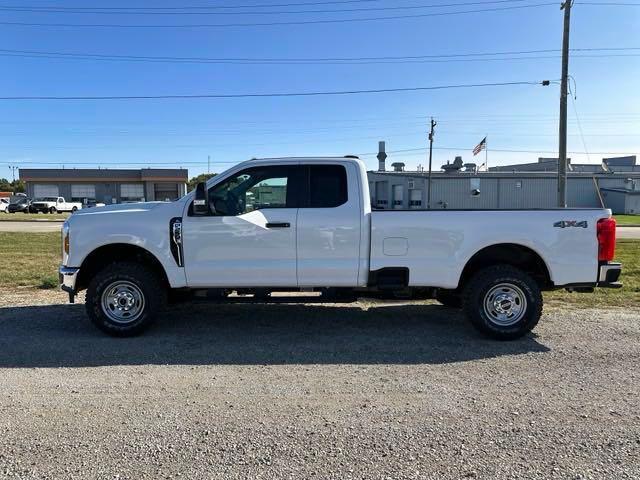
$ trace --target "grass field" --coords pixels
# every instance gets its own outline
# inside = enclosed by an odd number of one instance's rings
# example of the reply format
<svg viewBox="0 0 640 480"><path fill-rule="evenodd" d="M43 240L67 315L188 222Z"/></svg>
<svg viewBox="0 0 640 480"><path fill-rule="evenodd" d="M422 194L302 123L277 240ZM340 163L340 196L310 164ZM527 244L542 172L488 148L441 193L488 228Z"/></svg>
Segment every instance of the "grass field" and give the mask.
<svg viewBox="0 0 640 480"><path fill-rule="evenodd" d="M46 214L40 213L29 213L25 214L20 212L11 214L7 213L0 213L0 221L14 221L39 220L51 221L56 220L64 220L71 214L67 213Z"/></svg>
<svg viewBox="0 0 640 480"><path fill-rule="evenodd" d="M61 258L61 244L60 233L18 233L0 232L0 287L28 287L49 288L58 287L57 271Z"/></svg>
<svg viewBox="0 0 640 480"><path fill-rule="evenodd" d="M10 233L0 232L0 288L12 287L49 288L57 287L57 271L61 256L60 234L54 233ZM572 304L586 307L607 305L636 307L640 306L640 240L619 240L617 244L616 260L623 262L622 282L624 283L624 289L598 289L592 294L569 293L563 290L545 293L545 302L551 305Z"/></svg>
<svg viewBox="0 0 640 480"><path fill-rule="evenodd" d="M640 215L614 215L614 219L615 218L618 225L640 225Z"/></svg>

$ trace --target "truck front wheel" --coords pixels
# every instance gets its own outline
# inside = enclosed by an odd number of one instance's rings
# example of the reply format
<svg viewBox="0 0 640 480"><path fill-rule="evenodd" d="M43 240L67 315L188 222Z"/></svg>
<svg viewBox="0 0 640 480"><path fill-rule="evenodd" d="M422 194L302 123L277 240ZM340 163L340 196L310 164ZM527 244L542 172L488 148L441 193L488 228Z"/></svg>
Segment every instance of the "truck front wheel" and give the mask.
<svg viewBox="0 0 640 480"><path fill-rule="evenodd" d="M56 207L50 207L49 209L49 213L53 214L57 213L57 211Z"/></svg>
<svg viewBox="0 0 640 480"><path fill-rule="evenodd" d="M474 326L482 333L497 339L506 340L518 338L530 332L536 325L541 317L543 302L541 291L536 281L524 271L509 265L499 265L486 268L476 273L465 286L463 298L463 308L466 315Z"/></svg>
<svg viewBox="0 0 640 480"><path fill-rule="evenodd" d="M87 290L85 307L88 315L93 323L101 330L110 335L123 337L137 335L144 331L154 322L159 311L165 303L166 290L155 274L142 264L130 262L116 262L107 267L94 276Z"/></svg>

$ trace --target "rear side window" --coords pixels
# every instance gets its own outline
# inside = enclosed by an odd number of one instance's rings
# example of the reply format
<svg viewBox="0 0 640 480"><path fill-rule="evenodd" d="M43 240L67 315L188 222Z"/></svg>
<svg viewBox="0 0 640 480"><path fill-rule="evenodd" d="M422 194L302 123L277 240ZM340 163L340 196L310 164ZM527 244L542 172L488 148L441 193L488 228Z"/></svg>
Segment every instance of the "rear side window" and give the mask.
<svg viewBox="0 0 640 480"><path fill-rule="evenodd" d="M345 167L341 165L309 165L309 202L308 207L313 208L331 208L339 206L347 202L348 198L347 181L347 176Z"/></svg>

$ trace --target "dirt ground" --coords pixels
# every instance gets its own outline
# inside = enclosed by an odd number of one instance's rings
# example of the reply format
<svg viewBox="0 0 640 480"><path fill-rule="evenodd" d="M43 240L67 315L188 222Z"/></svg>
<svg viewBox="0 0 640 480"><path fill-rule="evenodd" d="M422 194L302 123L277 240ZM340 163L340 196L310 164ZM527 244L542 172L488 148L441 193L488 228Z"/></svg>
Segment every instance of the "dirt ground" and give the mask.
<svg viewBox="0 0 640 480"><path fill-rule="evenodd" d="M63 293L27 289L0 294L0 478L105 478L338 479L361 478L611 479L640 478L640 309L548 309L533 335L515 342L497 342L480 337L456 311L431 303L396 303L236 305L184 304L173 306L145 336L127 339L108 338L91 326L84 315L83 305L67 305Z"/></svg>

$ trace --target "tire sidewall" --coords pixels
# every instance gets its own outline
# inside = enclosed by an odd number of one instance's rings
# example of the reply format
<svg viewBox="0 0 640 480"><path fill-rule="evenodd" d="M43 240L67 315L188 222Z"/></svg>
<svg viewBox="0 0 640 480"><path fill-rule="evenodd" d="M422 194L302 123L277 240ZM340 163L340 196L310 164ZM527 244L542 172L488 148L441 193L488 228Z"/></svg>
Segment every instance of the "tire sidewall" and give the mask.
<svg viewBox="0 0 640 480"><path fill-rule="evenodd" d="M480 272L470 283L465 296L465 310L472 323L482 332L498 339L511 339L521 337L533 329L540 318L542 307L542 295L536 282L527 274L514 268L508 267L496 267ZM494 323L485 311L484 304L485 297L490 290L498 284L509 284L521 289L526 299L527 305L523 317L513 325L504 326Z"/></svg>
<svg viewBox="0 0 640 480"><path fill-rule="evenodd" d="M86 301L86 309L93 323L101 330L111 335L118 336L130 336L139 334L153 323L162 304L159 292L162 288L149 271L140 266L129 264L114 264L96 275L88 287ZM117 281L127 281L132 283L140 289L144 298L144 307L141 314L135 321L125 324L120 324L111 320L102 308L102 297L107 287Z"/></svg>

